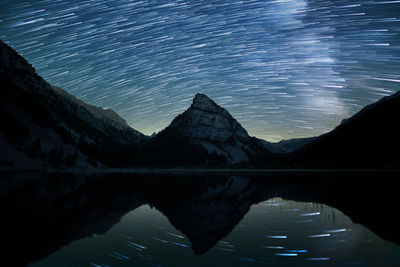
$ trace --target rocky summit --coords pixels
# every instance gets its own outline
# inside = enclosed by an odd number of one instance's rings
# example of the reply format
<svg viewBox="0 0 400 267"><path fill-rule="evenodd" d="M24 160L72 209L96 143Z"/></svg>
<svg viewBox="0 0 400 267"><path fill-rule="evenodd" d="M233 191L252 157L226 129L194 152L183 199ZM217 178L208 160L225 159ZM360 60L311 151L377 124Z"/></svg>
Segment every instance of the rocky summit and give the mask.
<svg viewBox="0 0 400 267"><path fill-rule="evenodd" d="M169 127L174 129L185 137L194 138L210 141L220 141L224 142L232 138L236 138L242 141L248 141L249 136L246 130L223 108L218 105L208 97L206 95L198 93L194 97L192 105L183 113L174 119Z"/></svg>
<svg viewBox="0 0 400 267"><path fill-rule="evenodd" d="M247 162L255 155L262 151L266 150L260 140L254 137L250 137L245 129L230 115L228 111L221 107L204 94L196 94L190 107L184 112L176 117L168 127L159 134L159 138L171 140L171 137L177 137L187 144L195 145L203 148L209 155L213 154L221 158L227 163L232 164L243 162Z"/></svg>

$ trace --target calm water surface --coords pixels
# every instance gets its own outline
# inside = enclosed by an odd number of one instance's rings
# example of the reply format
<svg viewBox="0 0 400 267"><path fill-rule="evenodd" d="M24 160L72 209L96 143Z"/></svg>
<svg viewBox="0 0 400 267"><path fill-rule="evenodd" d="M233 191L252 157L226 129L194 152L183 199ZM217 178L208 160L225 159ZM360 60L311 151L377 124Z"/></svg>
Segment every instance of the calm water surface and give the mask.
<svg viewBox="0 0 400 267"><path fill-rule="evenodd" d="M57 266L62 262L64 266L251 266L313 266L324 265L347 266L397 266L400 261L400 247L391 242L385 241L361 225L352 223L351 219L339 211L326 205L303 202L287 201L280 198L273 198L252 206L249 212L240 222L229 235L220 241L204 255L195 255L191 249L191 244L187 237L173 226L166 217L154 208L144 205L125 215L119 223L110 229L107 233L76 241L45 259L31 266Z"/></svg>
<svg viewBox="0 0 400 267"><path fill-rule="evenodd" d="M0 252L3 262L11 262L10 266L249 266L400 266L400 232L398 228L397 207L400 198L394 183L399 173L306 173L226 174L178 174L160 175L138 174L112 174L24 173L1 175L0 207L4 216L0 222L0 235L5 248Z"/></svg>

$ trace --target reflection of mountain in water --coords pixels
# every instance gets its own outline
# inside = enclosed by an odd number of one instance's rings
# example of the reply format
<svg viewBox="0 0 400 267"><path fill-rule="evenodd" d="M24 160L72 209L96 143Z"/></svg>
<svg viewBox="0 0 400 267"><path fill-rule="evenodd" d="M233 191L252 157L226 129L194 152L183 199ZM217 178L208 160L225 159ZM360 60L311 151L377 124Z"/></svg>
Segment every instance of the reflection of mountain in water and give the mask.
<svg viewBox="0 0 400 267"><path fill-rule="evenodd" d="M1 207L3 211L2 230L1 234L8 245L4 252L6 258L20 261L15 265L23 265L40 259L77 239L103 233L120 220L124 214L144 204L148 204L155 207L168 217L171 223L189 238L192 244L193 251L197 254L205 253L220 240L230 233L254 204L275 197L280 197L291 200L320 202L339 208L352 218L368 227L384 237L399 242L400 236L397 230L397 222L389 205L383 205L379 202L369 200L384 197L389 204L398 201L393 187L364 184L362 190L354 183L350 185L345 174L333 173L293 173L289 175L271 173L262 175L248 175L244 178L225 175L166 175L162 176L117 174L117 175L88 176L68 174L31 175L27 177L21 174L3 178L4 187L0 193ZM351 180L360 182L380 176L381 181L386 178L388 182L397 174L387 173L383 179L381 173L354 173ZM342 198L337 200L338 193ZM37 245L38 239L42 245Z"/></svg>
<svg viewBox="0 0 400 267"><path fill-rule="evenodd" d="M207 188L202 194L195 196L189 201L176 202L176 205L169 206L163 201L155 206L166 215L172 224L186 235L191 240L193 251L197 254L201 254L206 252L220 240L231 232L232 230L249 210L254 201L248 193L252 191L248 186L250 180L239 178L230 178L223 183L214 187Z"/></svg>

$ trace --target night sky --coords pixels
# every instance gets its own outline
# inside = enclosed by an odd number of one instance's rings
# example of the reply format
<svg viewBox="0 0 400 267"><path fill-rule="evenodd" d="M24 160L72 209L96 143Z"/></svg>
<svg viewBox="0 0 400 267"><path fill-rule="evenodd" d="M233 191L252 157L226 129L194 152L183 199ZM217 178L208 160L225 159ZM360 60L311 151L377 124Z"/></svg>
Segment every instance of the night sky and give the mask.
<svg viewBox="0 0 400 267"><path fill-rule="evenodd" d="M134 128L146 134L164 129L176 115L188 108L195 93L202 91L226 109L253 135L270 141L317 135L331 130L344 118L351 116L367 104L400 90L400 1L350 1L302 0L243 1L229 0L214 1L198 0L172 1L93 0L89 1L58 0L9 1L0 0L0 38L24 56L47 81L66 90L90 104L114 109Z"/></svg>

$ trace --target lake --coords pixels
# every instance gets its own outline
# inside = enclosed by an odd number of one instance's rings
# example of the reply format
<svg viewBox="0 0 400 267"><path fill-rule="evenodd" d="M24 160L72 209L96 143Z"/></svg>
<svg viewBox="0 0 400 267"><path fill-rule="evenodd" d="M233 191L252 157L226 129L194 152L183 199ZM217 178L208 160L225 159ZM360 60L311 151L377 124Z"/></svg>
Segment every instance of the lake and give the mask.
<svg viewBox="0 0 400 267"><path fill-rule="evenodd" d="M67 173L2 173L1 178L1 208L3 212L1 227L2 243L7 245L1 252L3 262L10 262L10 266L244 266L400 266L400 254L398 222L396 215L399 196L394 185L398 173L385 171L355 172L336 171L326 172L274 172L191 173L159 174L106 173L101 174Z"/></svg>

